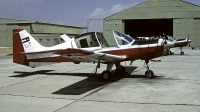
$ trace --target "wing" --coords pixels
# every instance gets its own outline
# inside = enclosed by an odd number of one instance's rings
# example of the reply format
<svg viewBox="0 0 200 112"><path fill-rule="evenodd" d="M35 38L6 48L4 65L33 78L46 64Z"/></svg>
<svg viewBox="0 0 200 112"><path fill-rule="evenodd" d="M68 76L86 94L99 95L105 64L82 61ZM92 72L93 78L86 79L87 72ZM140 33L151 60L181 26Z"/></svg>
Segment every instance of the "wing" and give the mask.
<svg viewBox="0 0 200 112"><path fill-rule="evenodd" d="M70 48L66 49L61 49L53 50L39 51L27 52L23 52L8 54L11 55L19 55L34 54L47 53L51 53L63 56L64 57L70 58L81 62L106 62L121 61L127 58L125 57L127 56L121 56L109 54L96 52L85 50L79 49Z"/></svg>
<svg viewBox="0 0 200 112"><path fill-rule="evenodd" d="M121 61L127 58L125 57L127 56L121 56L109 54L96 52L86 50L78 49L69 48L69 49L60 50L55 52L55 54L57 54L62 56L71 58L77 60L81 62L106 62Z"/></svg>

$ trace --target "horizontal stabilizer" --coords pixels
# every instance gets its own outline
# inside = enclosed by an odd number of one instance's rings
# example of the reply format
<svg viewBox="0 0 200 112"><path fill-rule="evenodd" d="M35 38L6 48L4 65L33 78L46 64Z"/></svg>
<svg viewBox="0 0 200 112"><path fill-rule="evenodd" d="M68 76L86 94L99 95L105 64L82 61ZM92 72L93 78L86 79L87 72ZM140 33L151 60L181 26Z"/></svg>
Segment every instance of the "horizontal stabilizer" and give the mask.
<svg viewBox="0 0 200 112"><path fill-rule="evenodd" d="M69 38L70 37L65 34L59 36L66 42L71 41L71 39Z"/></svg>
<svg viewBox="0 0 200 112"><path fill-rule="evenodd" d="M48 50L44 51L39 51L25 52L21 52L9 54L7 55L22 55L29 54L33 54L46 53L53 52L53 53L58 51L60 50Z"/></svg>

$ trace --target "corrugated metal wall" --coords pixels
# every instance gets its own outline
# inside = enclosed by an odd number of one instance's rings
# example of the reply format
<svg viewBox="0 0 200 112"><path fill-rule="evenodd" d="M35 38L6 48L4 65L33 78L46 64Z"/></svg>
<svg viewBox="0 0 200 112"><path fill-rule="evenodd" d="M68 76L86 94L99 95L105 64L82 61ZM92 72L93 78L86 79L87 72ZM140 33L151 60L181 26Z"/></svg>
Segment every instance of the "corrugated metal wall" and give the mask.
<svg viewBox="0 0 200 112"><path fill-rule="evenodd" d="M8 19L0 18L0 46L11 46L12 44L12 30L16 28L21 28L21 26L15 25L8 25L4 23L7 23L20 22L18 23L23 22L29 22L24 20L20 20ZM27 28L25 27L24 27L25 29Z"/></svg>
<svg viewBox="0 0 200 112"><path fill-rule="evenodd" d="M175 19L173 20L174 24L173 25L174 29L173 27L174 37L183 38L188 38L188 35L192 40L194 39L193 34L194 36L194 30L195 32L194 27L194 19Z"/></svg>
<svg viewBox="0 0 200 112"><path fill-rule="evenodd" d="M200 18L200 7L193 4L189 3L179 0L149 0L147 1L142 3L138 5L123 11L110 16L104 19L104 32L103 30L104 35L108 41L111 46L115 45L115 42L111 41L114 39L109 39L110 37L113 38L112 35L111 31L114 30L118 30L124 32L124 25L123 20L145 19L173 19L173 25L174 29L173 30L173 34L175 38L187 38L188 36L193 40L192 44L196 46L200 46L200 34L198 30L199 30L200 26L200 20L197 18Z"/></svg>
<svg viewBox="0 0 200 112"><path fill-rule="evenodd" d="M59 44L64 42L64 41L61 37L60 39L60 34L31 34L40 44L47 47ZM72 38L73 37L76 35L72 34L67 34L68 36Z"/></svg>
<svg viewBox="0 0 200 112"><path fill-rule="evenodd" d="M7 38L6 33L7 35L6 29L6 25L0 25L0 36L1 40L0 41L0 45L5 46L7 45Z"/></svg>
<svg viewBox="0 0 200 112"><path fill-rule="evenodd" d="M122 20L109 20L107 21L103 21L104 23L104 29L107 29L105 30L104 30L103 34L106 40L109 44L111 46L116 46L117 45L113 36L113 30L115 30L123 32L123 27L124 29L122 22Z"/></svg>
<svg viewBox="0 0 200 112"><path fill-rule="evenodd" d="M64 41L60 39L60 34L66 34L70 36L71 37L76 36L74 35L82 34L83 29L79 27L68 26L60 25L56 25L44 23L37 23L25 21L8 19L4 19L0 18L0 47L5 47L10 46L8 47L12 46L12 31L13 29L22 28L26 30L34 36L39 43L40 41L42 45L47 46L52 46L58 43L62 43ZM39 40L43 39L42 40L42 41ZM45 41L48 40L48 42Z"/></svg>
<svg viewBox="0 0 200 112"><path fill-rule="evenodd" d="M13 29L22 28L26 29L29 33L30 31L30 27L28 26L24 26L14 25L10 25L0 24L0 46L7 47L8 46L12 46L12 37L13 39L12 35L13 37L12 33Z"/></svg>

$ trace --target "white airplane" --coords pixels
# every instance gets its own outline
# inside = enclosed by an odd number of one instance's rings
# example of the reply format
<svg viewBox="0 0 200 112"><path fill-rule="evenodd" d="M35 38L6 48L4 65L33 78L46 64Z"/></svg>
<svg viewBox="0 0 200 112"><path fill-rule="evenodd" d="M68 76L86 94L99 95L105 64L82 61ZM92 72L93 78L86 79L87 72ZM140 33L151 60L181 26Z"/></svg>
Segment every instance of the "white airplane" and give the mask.
<svg viewBox="0 0 200 112"><path fill-rule="evenodd" d="M163 56L164 45L165 41L161 39L155 39L144 41L136 40L131 37L127 35L117 31L113 31L113 35L117 44L117 47L109 47L105 39L101 33L97 32L93 32L82 34L70 39L66 34L61 36L66 42L50 47L45 47L39 44L26 30L22 29L13 29L13 53L8 55L13 55L13 62L19 64L32 67L32 68L61 62L73 62L76 64L83 62L88 62L97 63L97 67L100 68L100 64L107 64L106 70L101 73L101 77L105 80L110 80L115 75L111 73L114 64L116 67L116 73L126 74L126 70L120 63L124 61L133 61L138 59L145 60L147 70L144 75L148 78L153 78L154 74L152 70L150 70L148 64L151 59Z"/></svg>
<svg viewBox="0 0 200 112"><path fill-rule="evenodd" d="M189 38L189 37L186 39L175 39L174 37L167 35L167 40L168 40L173 43L174 43L174 46L172 47L180 47L181 51L180 54L183 55L184 55L184 51L183 53L182 48L183 47L187 46L190 42L192 42ZM168 50L167 54L173 54L170 50L169 48L169 52Z"/></svg>
<svg viewBox="0 0 200 112"><path fill-rule="evenodd" d="M180 47L181 51L181 53L179 54L184 55L184 52L182 51L182 47L184 47L188 45L191 41L188 37L188 39L175 39L174 37L167 35L166 38L164 34L163 33L164 37L137 37L137 39L142 40L149 40L159 38L163 39L161 38L165 39L164 49L165 47L164 51L165 49L164 54L165 55L170 55L168 54L172 55L174 53L170 51L170 49L176 47Z"/></svg>
<svg viewBox="0 0 200 112"><path fill-rule="evenodd" d="M149 41L154 40L159 38L165 42L164 45L164 49L167 50L173 47L174 45L174 43L170 41L167 39L166 39L159 37L137 37L138 40L144 40L142 41L148 40Z"/></svg>

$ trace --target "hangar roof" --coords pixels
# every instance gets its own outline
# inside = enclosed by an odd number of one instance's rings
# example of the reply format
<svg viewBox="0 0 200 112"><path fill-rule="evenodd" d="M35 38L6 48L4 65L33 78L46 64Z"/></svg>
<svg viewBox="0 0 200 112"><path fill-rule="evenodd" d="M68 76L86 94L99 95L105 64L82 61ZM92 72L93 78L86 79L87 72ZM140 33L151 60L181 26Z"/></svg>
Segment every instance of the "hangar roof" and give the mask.
<svg viewBox="0 0 200 112"><path fill-rule="evenodd" d="M69 34L81 34L84 28L85 29L86 27L71 26L67 25L56 24L40 22L36 21L32 21L20 20L10 19L0 18L0 25L2 25L2 29L4 25L10 26L9 27L10 29L19 28L23 28L27 30L28 32L33 33L49 33L54 34L52 33L59 34L64 34L62 33Z"/></svg>
<svg viewBox="0 0 200 112"><path fill-rule="evenodd" d="M114 20L119 19L147 19L164 18L200 18L200 7L194 4L189 3L182 0L149 0L147 1L142 3L128 9L124 10L120 12L107 17L103 20L116 19Z"/></svg>
<svg viewBox="0 0 200 112"><path fill-rule="evenodd" d="M49 23L34 21L30 21L22 20L8 19L0 18L2 20L2 19L5 20L10 20L8 21L3 21L4 22L0 21L0 24L5 24L10 25L14 24L12 25L17 24L41 24L52 25L57 26L70 27L84 29L87 27L84 27L73 26L65 25L57 24Z"/></svg>

